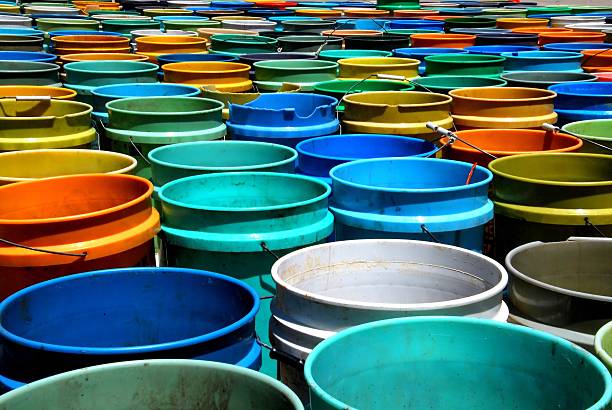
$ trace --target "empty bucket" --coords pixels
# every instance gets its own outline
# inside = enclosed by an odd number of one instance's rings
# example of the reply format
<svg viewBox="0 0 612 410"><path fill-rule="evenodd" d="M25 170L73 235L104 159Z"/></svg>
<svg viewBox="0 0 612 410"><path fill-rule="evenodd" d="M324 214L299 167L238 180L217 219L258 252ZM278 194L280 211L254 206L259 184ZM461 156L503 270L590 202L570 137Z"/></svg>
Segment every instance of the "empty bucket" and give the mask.
<svg viewBox="0 0 612 410"><path fill-rule="evenodd" d="M185 84L197 86L214 86L218 91L237 92L249 91L253 87L252 82L249 78L249 74L250 66L245 64L230 62L202 61L190 61L186 62L169 63L162 66L165 82Z"/></svg>
<svg viewBox="0 0 612 410"><path fill-rule="evenodd" d="M4 98L9 97L14 98L18 96L47 96L54 99L63 99L72 100L76 95L75 91L59 87L41 86L18 86L2 85L0 88L0 98Z"/></svg>
<svg viewBox="0 0 612 410"><path fill-rule="evenodd" d="M504 69L506 71L582 71L581 66L582 54L573 52L553 51L525 51L521 52L515 52L503 53L502 56L505 57Z"/></svg>
<svg viewBox="0 0 612 410"><path fill-rule="evenodd" d="M206 40L198 37L178 36L145 36L136 39L137 54L146 55L150 61L156 63L158 55L161 55L175 53L206 53Z"/></svg>
<svg viewBox="0 0 612 410"><path fill-rule="evenodd" d="M507 84L505 80L497 78L470 76L448 75L438 75L434 76L417 78L411 81L415 86L415 90L420 91L425 91L444 94L448 94L451 90L469 87L502 87Z"/></svg>
<svg viewBox="0 0 612 410"><path fill-rule="evenodd" d="M15 51L0 51L0 61L24 61L39 62L54 63L57 57L55 55L41 52Z"/></svg>
<svg viewBox="0 0 612 410"><path fill-rule="evenodd" d="M280 89L284 83L290 83L299 85L302 91L312 91L317 83L333 80L337 78L338 63L330 61L294 59L287 60L266 60L253 63L257 88L266 91L276 91Z"/></svg>
<svg viewBox="0 0 612 410"><path fill-rule="evenodd" d="M604 154L610 155L611 152L595 145L588 143L588 141L593 141L608 147L612 149L612 119L598 119L594 120L586 120L569 123L563 126L562 130L578 135L584 140L586 140L581 149L581 152Z"/></svg>
<svg viewBox="0 0 612 410"><path fill-rule="evenodd" d="M418 33L410 36L411 47L427 47L431 48L435 47L450 48L463 48L475 45L476 37L475 35L467 34L457 34L453 33L449 34L427 33Z"/></svg>
<svg viewBox="0 0 612 410"><path fill-rule="evenodd" d="M549 90L557 94L554 101L555 109L559 116L559 120L560 124L578 121L596 119L607 119L612 118L612 110L610 110L610 104L612 101L612 82L582 82L580 83L573 83L559 84L549 87Z"/></svg>
<svg viewBox="0 0 612 410"><path fill-rule="evenodd" d="M596 81L597 77L592 74L578 72L560 71L516 71L514 72L508 72L501 75L501 78L507 81L510 87L521 87L547 89L549 87L556 84L568 83L575 82Z"/></svg>
<svg viewBox="0 0 612 410"><path fill-rule="evenodd" d="M504 68L505 57L489 55L467 54L440 54L425 56L425 72L427 76L444 75L448 75L484 77L497 77L503 72Z"/></svg>
<svg viewBox="0 0 612 410"><path fill-rule="evenodd" d="M595 350L598 356L603 363L607 366L608 370L612 371L612 322L610 322L604 326L597 332L595 340Z"/></svg>
<svg viewBox="0 0 612 410"><path fill-rule="evenodd" d="M0 65L0 85L21 85L44 86L61 86L59 75L60 67L56 64L44 62L22 61L3 61Z"/></svg>
<svg viewBox="0 0 612 410"><path fill-rule="evenodd" d="M364 57L360 58L352 58L342 59L338 61L339 67L339 77L347 79L359 79L376 78L378 74L387 75L398 76L406 80L412 79L418 77L419 61L411 58L383 57Z"/></svg>

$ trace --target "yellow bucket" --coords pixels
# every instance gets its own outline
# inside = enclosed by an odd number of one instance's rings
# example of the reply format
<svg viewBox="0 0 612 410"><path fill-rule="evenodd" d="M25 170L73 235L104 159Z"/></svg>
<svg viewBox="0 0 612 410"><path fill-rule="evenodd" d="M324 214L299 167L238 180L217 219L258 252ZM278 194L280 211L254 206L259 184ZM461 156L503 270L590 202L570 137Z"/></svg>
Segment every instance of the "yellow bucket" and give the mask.
<svg viewBox="0 0 612 410"><path fill-rule="evenodd" d="M77 95L76 91L60 87L42 86L13 86L9 85L7 86L0 86L0 98L12 98L26 96L41 96L50 97L54 99L61 99L72 100Z"/></svg>
<svg viewBox="0 0 612 410"><path fill-rule="evenodd" d="M339 79L359 79L372 78L377 79L376 74L382 74L400 76L406 79L418 78L418 67L420 63L417 59L386 57L358 57L338 60L339 68Z"/></svg>
<svg viewBox="0 0 612 410"><path fill-rule="evenodd" d="M342 17L342 11L323 8L308 8L306 9L301 9L295 10L295 15L300 16L319 17L323 18Z"/></svg>
<svg viewBox="0 0 612 410"><path fill-rule="evenodd" d="M135 168L137 161L128 155L112 152L81 149L41 149L0 153L0 185L37 179L69 175L98 173L117 174L128 174Z"/></svg>

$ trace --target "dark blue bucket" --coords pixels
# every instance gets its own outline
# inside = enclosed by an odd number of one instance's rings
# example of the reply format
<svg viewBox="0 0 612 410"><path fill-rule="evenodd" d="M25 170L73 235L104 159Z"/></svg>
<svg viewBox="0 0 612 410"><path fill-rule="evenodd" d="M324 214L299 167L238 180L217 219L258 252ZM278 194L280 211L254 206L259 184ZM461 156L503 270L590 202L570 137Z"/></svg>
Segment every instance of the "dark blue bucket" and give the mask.
<svg viewBox="0 0 612 410"><path fill-rule="evenodd" d="M255 4L250 2L237 0L235 1L212 1L210 4L211 7L216 8L220 8L241 9L246 9L251 8L255 6Z"/></svg>
<svg viewBox="0 0 612 410"><path fill-rule="evenodd" d="M484 45L480 46L471 46L464 48L469 54L473 54L496 55L501 56L502 53L510 52L533 51L537 51L539 47L533 46L504 45Z"/></svg>
<svg viewBox="0 0 612 410"><path fill-rule="evenodd" d="M504 29L488 28L453 28L449 31L452 33L465 34L475 35L482 34L498 34L511 33L511 30Z"/></svg>
<svg viewBox="0 0 612 410"><path fill-rule="evenodd" d="M343 134L341 135L333 135L309 139L301 142L295 147L299 154L298 163L298 172L302 174L317 177L331 185L329 172L334 166L351 161L362 159L392 157L407 157L411 156L426 157L434 153L436 149L433 143L419 139L394 135L376 134Z"/></svg>
<svg viewBox="0 0 612 410"><path fill-rule="evenodd" d="M13 51L0 51L0 61L27 61L40 62L53 63L56 59L55 55L42 52Z"/></svg>
<svg viewBox="0 0 612 410"><path fill-rule="evenodd" d="M129 268L99 271L67 276L34 285L12 295L0 304L0 340L4 349L0 361L0 386L10 390L26 383L67 371L100 364L123 361L160 358L210 360L259 370L261 363L261 349L255 337L255 316L259 308L259 297L251 287L240 281L227 276L199 270L176 268Z"/></svg>
<svg viewBox="0 0 612 410"><path fill-rule="evenodd" d="M555 112L558 114L558 121L557 125L564 125L571 122L595 119L612 119L612 82L576 82L574 83L557 84L549 87L549 90L556 92L557 96L554 101Z"/></svg>
<svg viewBox="0 0 612 410"><path fill-rule="evenodd" d="M268 9L249 9L246 14L253 16L262 17L268 18L274 16L290 16L294 14L293 10Z"/></svg>
<svg viewBox="0 0 612 410"><path fill-rule="evenodd" d="M543 46L543 50L550 51L558 51L581 52L582 50L597 49L612 49L612 43L550 43Z"/></svg>

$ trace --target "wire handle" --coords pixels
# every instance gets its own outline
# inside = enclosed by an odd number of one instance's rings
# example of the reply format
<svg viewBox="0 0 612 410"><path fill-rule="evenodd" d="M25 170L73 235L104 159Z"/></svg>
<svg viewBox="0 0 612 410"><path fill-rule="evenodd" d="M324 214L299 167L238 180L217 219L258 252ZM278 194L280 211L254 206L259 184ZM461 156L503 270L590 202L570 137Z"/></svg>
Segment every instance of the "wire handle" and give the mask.
<svg viewBox="0 0 612 410"><path fill-rule="evenodd" d="M451 131L444 128L432 122L427 122L426 127L430 129L439 134L449 138L449 142L452 140L451 144L457 140L486 155L493 159L497 159L498 157L465 140L461 138Z"/></svg>
<svg viewBox="0 0 612 410"><path fill-rule="evenodd" d="M270 357L274 359L282 361L289 364L297 367L301 367L304 365L304 361L300 359L294 357L273 347L273 346L269 345L261 340L257 334L256 337L256 341L261 347L266 349L266 350L270 351Z"/></svg>
<svg viewBox="0 0 612 410"><path fill-rule="evenodd" d="M422 224L420 227L423 233L424 233L433 241L437 243L441 243L441 241L427 228L425 224Z"/></svg>
<svg viewBox="0 0 612 410"><path fill-rule="evenodd" d="M567 130L562 130L558 127L554 125L548 123L544 123L541 127L543 129L554 133L563 132L568 134L579 139L584 142L587 142L598 147L608 151L612 152L612 148L596 142L589 139L586 139L579 135L574 133Z"/></svg>
<svg viewBox="0 0 612 410"><path fill-rule="evenodd" d="M260 244L260 246L264 252L266 252L273 256L276 260L280 259L280 257L278 255L268 248L266 244L262 241Z"/></svg>
<svg viewBox="0 0 612 410"><path fill-rule="evenodd" d="M32 247L7 240L7 239L0 238L0 242L10 246L13 246L32 251L51 254L57 255L77 257L86 257L88 253L85 251L81 253L73 253L56 251L48 250L40 248Z"/></svg>

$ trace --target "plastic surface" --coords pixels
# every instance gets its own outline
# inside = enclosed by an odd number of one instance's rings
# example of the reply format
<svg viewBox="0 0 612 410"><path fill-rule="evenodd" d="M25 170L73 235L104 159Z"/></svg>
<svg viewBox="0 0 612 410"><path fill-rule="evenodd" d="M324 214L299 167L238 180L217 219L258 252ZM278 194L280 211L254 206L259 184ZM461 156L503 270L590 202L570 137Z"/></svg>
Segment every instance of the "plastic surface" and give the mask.
<svg viewBox="0 0 612 410"><path fill-rule="evenodd" d="M472 76L440 75L439 76L423 77L412 80L416 91L430 91L436 93L448 94L451 90L468 87L502 87L507 84L505 80L497 78L480 77Z"/></svg>
<svg viewBox="0 0 612 410"><path fill-rule="evenodd" d="M43 86L61 86L59 75L60 66L52 63L28 61L3 61L0 65L0 85L20 85Z"/></svg>
<svg viewBox="0 0 612 410"><path fill-rule="evenodd" d="M389 57L393 54L391 52L379 50L322 50L319 54L318 58L324 60L332 61L336 62L341 59L360 57Z"/></svg>
<svg viewBox="0 0 612 410"><path fill-rule="evenodd" d="M454 75L463 76L467 75L481 77L497 77L503 72L505 59L504 57L498 56L470 54L440 54L425 56L425 72L427 76L444 75Z"/></svg>
<svg viewBox="0 0 612 410"><path fill-rule="evenodd" d="M454 48L434 47L429 48L427 47L412 47L408 48L401 48L393 50L393 55L396 57L417 59L421 62L419 66L419 74L424 74L425 70L425 57L430 55L458 53L461 54L467 53L467 51L459 49Z"/></svg>
<svg viewBox="0 0 612 410"><path fill-rule="evenodd" d="M457 34L453 33L449 34L433 34L426 33L420 34L416 33L410 37L412 47L431 47L454 48L463 48L475 45L476 37L475 35L465 34Z"/></svg>
<svg viewBox="0 0 612 410"><path fill-rule="evenodd" d="M148 56L150 61L154 63L157 62L157 55L177 53L202 53L206 52L206 40L198 37L178 36L147 36L135 38L137 53Z"/></svg>
<svg viewBox="0 0 612 410"><path fill-rule="evenodd" d="M608 43L575 43L551 43L547 44L542 47L543 50L552 51L580 52L583 50L596 50L607 49L612 48L612 44Z"/></svg>
<svg viewBox="0 0 612 410"><path fill-rule="evenodd" d="M562 129L577 135L584 139L590 140L611 148L612 148L612 119L600 119L598 120L587 120L570 123L563 126ZM610 154L610 151L604 149L589 143L585 142L580 152L604 154Z"/></svg>
<svg viewBox="0 0 612 410"><path fill-rule="evenodd" d="M342 59L338 61L339 67L339 77L346 79L359 79L376 78L376 74L399 76L405 79L412 79L418 77L418 73L419 61L412 58L384 57L363 57L359 58L354 58Z"/></svg>
<svg viewBox="0 0 612 410"><path fill-rule="evenodd" d="M53 63L57 58L55 55L41 52L34 52L4 51L0 51L0 61L25 61L40 62Z"/></svg>
<svg viewBox="0 0 612 410"><path fill-rule="evenodd" d="M54 99L63 99L72 100L76 95L75 91L59 87L39 86L18 86L2 85L0 88L0 98L4 98L8 97L13 98L17 96L48 96Z"/></svg>
<svg viewBox="0 0 612 410"><path fill-rule="evenodd" d="M612 372L612 322L609 322L597 332L595 340L595 348L597 355L603 363L607 366L608 370Z"/></svg>
<svg viewBox="0 0 612 410"><path fill-rule="evenodd" d="M508 72L501 75L501 78L507 81L509 86L514 87L522 87L546 89L552 85L571 82L585 82L596 81L597 77L593 74L574 72L552 71L516 71L514 72Z"/></svg>
<svg viewBox="0 0 612 410"><path fill-rule="evenodd" d="M200 61L184 62L170 63L162 66L165 82L186 84L195 86L212 85L221 91L235 92L246 91L252 89L252 82L249 78L250 65L232 62Z"/></svg>
<svg viewBox="0 0 612 410"><path fill-rule="evenodd" d="M317 52L319 49L324 50L338 50L342 49L343 37L331 36L311 35L307 36L303 35L297 36L282 36L277 38L280 49L286 52Z"/></svg>
<svg viewBox="0 0 612 410"><path fill-rule="evenodd" d="M573 42L603 42L606 37L606 33L588 32L581 32L574 31L570 32L543 32L539 34L539 45L545 45L550 43Z"/></svg>
<svg viewBox="0 0 612 410"><path fill-rule="evenodd" d="M337 79L337 80L326 81L315 84L314 91L318 93L331 96L339 100L337 111L344 111L344 104L342 99L345 95L364 92L377 91L407 91L415 89L414 85L401 81L363 79L357 80Z"/></svg>
<svg viewBox="0 0 612 410"><path fill-rule="evenodd" d="M521 52L511 52L502 54L506 59L504 66L504 71L581 71L581 66L582 54L574 52L554 51L523 51Z"/></svg>
<svg viewBox="0 0 612 410"><path fill-rule="evenodd" d="M410 47L410 41L408 37L397 35L388 34L381 36L361 36L347 37L345 40L345 49L361 49L372 50L391 51L397 48Z"/></svg>
<svg viewBox="0 0 612 410"><path fill-rule="evenodd" d="M310 388L312 410L368 408L374 410L403 407L414 409L424 408L443 409L451 403L456 409L484 409L509 406L526 409L605 409L612 400L612 379L606 369L595 357L561 338L520 326L468 318L403 318L375 322L348 329L319 344L307 359L305 366L305 376ZM448 380L454 380L454 388L449 391ZM379 349L367 349L374 343ZM584 381L578 385L575 380Z"/></svg>
<svg viewBox="0 0 612 410"><path fill-rule="evenodd" d="M230 277L199 270L168 268L129 268L91 272L54 279L25 289L4 300L0 306L0 339L5 353L0 360L1 382L5 388L15 388L7 381L29 382L67 371L99 364L148 358L179 358L216 361L257 369L261 363L261 347L256 343L254 323L259 307L259 299L254 289ZM24 321L24 302L28 320ZM63 300L71 300L71 304L62 304Z"/></svg>
<svg viewBox="0 0 612 410"><path fill-rule="evenodd" d="M612 102L612 83L608 82L593 82L591 83L570 83L553 85L548 89L558 94L554 101L555 109L559 115L559 121L562 125L570 122L594 119L605 119L612 118L612 110L609 103Z"/></svg>

